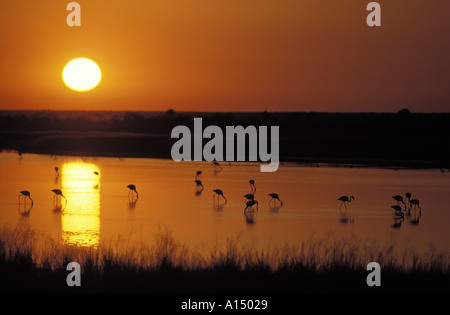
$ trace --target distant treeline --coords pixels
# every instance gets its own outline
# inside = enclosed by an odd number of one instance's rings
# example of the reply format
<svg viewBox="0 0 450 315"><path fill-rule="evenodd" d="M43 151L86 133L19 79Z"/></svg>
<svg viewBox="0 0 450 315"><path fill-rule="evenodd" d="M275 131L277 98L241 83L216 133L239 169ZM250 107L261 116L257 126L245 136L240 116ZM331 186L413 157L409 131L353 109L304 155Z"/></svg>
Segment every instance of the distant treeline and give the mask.
<svg viewBox="0 0 450 315"><path fill-rule="evenodd" d="M0 148L35 153L122 156L170 157L170 148L176 140L169 137L174 126L183 125L193 128L193 117L203 117L203 127L214 125L224 128L228 126L280 126L280 161L301 161L357 164L362 163L396 166L431 167L450 168L450 113L411 113L407 108L395 113L343 113L297 112L216 113L176 112L172 110L165 112L102 112L88 111L84 112L56 111L0 111Z"/></svg>

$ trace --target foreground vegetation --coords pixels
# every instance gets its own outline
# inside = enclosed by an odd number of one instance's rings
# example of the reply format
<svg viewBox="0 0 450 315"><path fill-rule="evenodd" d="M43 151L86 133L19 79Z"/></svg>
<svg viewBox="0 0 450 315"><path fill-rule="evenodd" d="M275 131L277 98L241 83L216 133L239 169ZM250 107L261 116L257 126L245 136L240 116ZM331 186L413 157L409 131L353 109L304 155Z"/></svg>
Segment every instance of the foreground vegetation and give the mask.
<svg viewBox="0 0 450 315"><path fill-rule="evenodd" d="M435 251L431 245L427 252L401 251L393 245L380 246L375 241L361 240L354 238L336 238L332 233L321 239L311 237L298 247L287 244L281 247L273 247L260 251L237 240L229 240L224 248L213 248L206 254L198 252L175 240L169 231L161 229L151 244L143 243L133 246L118 238L94 248L72 247L61 244L28 228L19 226L13 228L7 226L0 229L0 291L59 292L73 291L92 292L177 292L290 293L341 293L346 292L369 293L429 293L450 294L450 253ZM375 288L366 286L367 262L376 261L381 265L381 287ZM66 269L67 264L73 261L82 265L81 287L71 288L66 285L66 278L69 273Z"/></svg>

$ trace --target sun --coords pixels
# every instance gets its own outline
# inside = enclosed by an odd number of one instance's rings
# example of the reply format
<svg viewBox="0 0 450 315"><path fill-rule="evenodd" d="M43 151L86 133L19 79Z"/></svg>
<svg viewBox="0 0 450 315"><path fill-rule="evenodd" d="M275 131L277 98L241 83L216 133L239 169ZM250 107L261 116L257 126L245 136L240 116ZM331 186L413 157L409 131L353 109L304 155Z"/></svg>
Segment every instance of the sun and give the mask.
<svg viewBox="0 0 450 315"><path fill-rule="evenodd" d="M93 61L89 59L85 58L77 58L72 60L65 66L63 70L62 75L63 80L67 87L75 91L80 92L85 92L90 90L94 88L98 85L101 80L102 75L99 66Z"/></svg>

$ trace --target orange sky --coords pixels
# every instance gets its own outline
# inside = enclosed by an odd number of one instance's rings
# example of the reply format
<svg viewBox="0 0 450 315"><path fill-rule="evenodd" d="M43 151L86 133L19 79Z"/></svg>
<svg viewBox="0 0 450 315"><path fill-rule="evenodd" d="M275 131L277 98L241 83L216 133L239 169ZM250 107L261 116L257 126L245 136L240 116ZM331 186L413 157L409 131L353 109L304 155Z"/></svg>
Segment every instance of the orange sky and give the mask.
<svg viewBox="0 0 450 315"><path fill-rule="evenodd" d="M69 28L66 23L68 1L38 0L0 1L0 109L147 110L206 111L397 111L407 106L412 111L433 112L448 112L450 108L450 1L434 0L401 0L379 1L382 7L382 28L371 28L366 25L366 5L371 1L355 0L164 0L145 1L87 0L79 1L82 11L80 28ZM80 56L95 60L103 71L103 80L97 88L87 93L78 93L67 88L61 80L61 72L67 61Z"/></svg>

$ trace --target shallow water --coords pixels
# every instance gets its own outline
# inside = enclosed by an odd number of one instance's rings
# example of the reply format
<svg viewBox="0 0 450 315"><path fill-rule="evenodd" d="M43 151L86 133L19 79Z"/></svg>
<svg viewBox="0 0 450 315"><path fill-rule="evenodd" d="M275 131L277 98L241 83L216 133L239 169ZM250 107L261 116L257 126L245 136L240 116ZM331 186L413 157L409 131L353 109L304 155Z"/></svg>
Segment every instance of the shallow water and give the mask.
<svg viewBox="0 0 450 315"><path fill-rule="evenodd" d="M86 158L24 154L21 160L15 153L0 153L0 224L13 226L21 224L46 233L63 243L81 246L94 246L119 239L128 243L153 242L159 228L167 228L177 240L187 243L190 247L202 250L222 244L228 239L236 239L262 249L275 245L300 244L313 234L318 238L332 232L339 236L354 235L363 239L374 239L382 244L392 242L406 248L425 250L432 244L439 250L450 251L449 227L450 173L443 173L439 170L399 170L368 168L320 167L309 167L289 164L281 165L276 173L260 173L258 164L222 162L223 170L218 170L209 162L175 162L171 160L150 159ZM396 224L391 206L397 203L391 196L411 192L414 198L420 199L421 217L414 209L411 216ZM249 179L255 180L257 190L255 196L259 203L259 209L244 215L244 195L250 192ZM228 201L226 205L214 205L212 189L221 188ZM340 203L337 199L343 195L353 195L356 199L348 204L348 211L339 210ZM277 192L284 204L280 207L270 207L268 193ZM197 170L202 170L203 191L197 195L194 179ZM30 190L33 206L21 196L19 205L18 194L23 190ZM129 196L128 184L135 184L140 198ZM67 199L55 197L51 189L59 188ZM59 167L59 176L56 175L55 167Z"/></svg>

